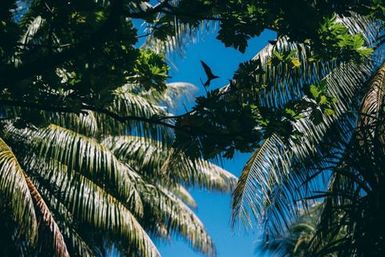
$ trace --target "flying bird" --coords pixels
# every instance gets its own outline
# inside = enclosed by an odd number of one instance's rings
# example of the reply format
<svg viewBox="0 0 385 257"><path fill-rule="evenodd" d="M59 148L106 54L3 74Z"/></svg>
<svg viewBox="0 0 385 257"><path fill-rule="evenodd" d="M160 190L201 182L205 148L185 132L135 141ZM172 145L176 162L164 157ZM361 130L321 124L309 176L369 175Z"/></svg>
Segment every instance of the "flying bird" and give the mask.
<svg viewBox="0 0 385 257"><path fill-rule="evenodd" d="M203 68L206 74L207 78L206 82L203 84L203 82L201 81L202 83L205 88L205 89L209 87L212 80L215 79L219 78L219 76L213 74L212 70L211 69L206 63L201 60L202 61L200 61Z"/></svg>

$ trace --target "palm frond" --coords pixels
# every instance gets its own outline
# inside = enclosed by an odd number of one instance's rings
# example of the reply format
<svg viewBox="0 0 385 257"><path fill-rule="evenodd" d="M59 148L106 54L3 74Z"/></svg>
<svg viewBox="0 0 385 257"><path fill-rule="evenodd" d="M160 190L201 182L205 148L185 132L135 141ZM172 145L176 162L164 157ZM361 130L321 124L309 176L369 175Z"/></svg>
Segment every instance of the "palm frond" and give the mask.
<svg viewBox="0 0 385 257"><path fill-rule="evenodd" d="M261 50L252 60L253 65L250 67L243 67L249 72L251 77L246 81L237 81L240 85L245 84L256 90L251 90L249 94L254 94L256 101L262 106L277 108L281 107L290 101L301 99L304 95L304 88L312 84L317 84L322 80L336 68L342 64L341 60L319 60L310 62L313 52L309 46L301 43L290 42L290 38L284 37L280 37L274 45L270 44ZM381 24L377 23L369 18L352 13L349 17L338 17L336 21L345 25L352 34L362 34L366 40L367 47L376 47L376 39L382 30ZM285 62L272 63L271 61L275 53L292 53L292 58L297 60L301 65L294 69L289 63Z"/></svg>
<svg viewBox="0 0 385 257"><path fill-rule="evenodd" d="M99 182L102 185L108 186L112 187L115 193L123 198L130 199L134 209L140 214L142 209L142 204L135 186L136 181L140 178L138 174L128 166L117 159L112 152L102 145L101 145L94 139L89 138L67 129L54 125L50 125L49 127L37 130L25 129L21 131L11 127L7 130L11 135L24 137L25 143L31 146L29 150L45 160L52 165L52 169L57 168L55 163L49 161L56 160L60 163L67 165L70 170L77 170L87 177Z"/></svg>
<svg viewBox="0 0 385 257"><path fill-rule="evenodd" d="M99 186L79 173L71 171L64 165L57 165L57 169L52 169L51 165L39 162L29 164L31 168L35 170L34 175L40 177L40 186L45 189L51 191L72 215L77 222L84 222L99 231L100 229L106 232L115 233L129 241L126 246L133 246L142 255L148 257L155 257L160 256L155 246L134 216L121 202Z"/></svg>
<svg viewBox="0 0 385 257"><path fill-rule="evenodd" d="M109 110L116 112L123 116L137 116L145 118L151 118L155 116L162 116L166 114L163 108L159 107L156 102L150 100L143 95L138 94L138 92L135 92L135 87L132 88L133 85L127 85L118 88L113 91L113 100L110 106L109 105Z"/></svg>
<svg viewBox="0 0 385 257"><path fill-rule="evenodd" d="M71 255L90 257L97 257L92 248L88 245L86 241L79 233L74 217L66 207L54 194L57 194L57 192L51 192L52 187L48 186L44 183L43 179L49 180L55 172L49 171L48 166L39 160L39 161L32 165L30 164L30 171L34 176L31 180L44 197L48 200L48 205L55 214L57 218L57 222L67 243L67 246L71 253ZM66 168L62 164L59 168ZM63 169L58 172L65 172Z"/></svg>
<svg viewBox="0 0 385 257"><path fill-rule="evenodd" d="M233 193L233 201L232 205L233 213L233 225L236 218L240 218L251 226L252 220L249 214L249 210L258 220L263 219L264 213L264 208L270 199L270 195L273 187L277 184L281 184L283 176L288 176L289 168L288 163L289 157L285 152L285 148L283 143L277 135L272 135L270 138L266 139L260 148L256 150L244 168L241 175L236 188Z"/></svg>
<svg viewBox="0 0 385 257"><path fill-rule="evenodd" d="M274 81L269 81L266 73L258 81L271 83L275 85L282 85L282 90L274 87L260 93L261 105L278 107L291 100L303 95L303 91L296 93L291 96L286 91L289 85L300 88L305 84L318 80L323 80L327 85L327 91L337 99L334 108L337 114L330 116L324 115L321 124L316 124L310 119L307 110L303 113L304 117L293 124L296 130L303 134L299 141L290 139L285 143L278 141L275 146L267 148L263 146L273 140L269 137L260 149L253 156L245 169L245 175L242 175L234 199L234 214L248 217L247 211L242 207L242 188L253 188L249 190L248 204L252 204L251 212L254 216L263 220L271 219L269 224L279 232L279 227L288 226L298 210L302 205L297 206L296 200L303 199L311 190L309 180L315 181L322 172L323 167L330 165L334 160L325 160L325 154L329 154L343 148L351 138L357 114L350 111L358 106L362 95L363 86L384 59L382 48L378 48L373 55L372 59L363 63L341 63L319 64L322 71L313 72L302 70L299 77L295 74L287 73L283 68L278 70L273 66L275 74L271 74ZM368 45L374 45L375 35L378 35L377 24L371 25L369 19L355 15L348 18L339 18L355 33L365 31ZM248 181L250 169L256 161L255 167L261 176ZM280 154L274 153L274 160L269 159L263 160L274 148L283 147L284 151ZM258 58L263 58L267 61L272 46L268 46ZM265 184L270 186L266 192L259 192L258 188L264 188ZM281 173L277 180L272 174ZM334 138L339 138L340 142L335 142ZM276 170L277 164L283 166ZM249 187L244 184L249 182ZM316 69L314 65L311 69ZM280 164L284 161L285 165Z"/></svg>
<svg viewBox="0 0 385 257"><path fill-rule="evenodd" d="M385 79L385 66L383 65L377 72L373 78L369 83L368 87L369 89L364 98L360 110L360 119L357 128L358 132L358 136L361 141L366 140L371 140L379 137L377 136L384 137L381 135L375 135L380 132L379 130L381 119L380 115L382 114L381 108L384 102L384 95L385 85L384 87ZM373 144L369 144L368 145L366 141L366 146L370 145L374 146ZM360 144L364 145L363 143Z"/></svg>
<svg viewBox="0 0 385 257"><path fill-rule="evenodd" d="M160 117L164 117L169 115L164 106L160 106L156 99L143 95L141 91L137 92L134 90L139 90L133 85L126 85L113 91L112 95L113 99L107 106L107 110L127 119L127 122L123 123L112 118L106 115L100 114L96 116L99 128L104 134L115 135L127 134L127 133L146 136L152 138L156 138L164 140L168 138L172 137L172 131L167 127L142 121L141 119L147 120L156 119Z"/></svg>
<svg viewBox="0 0 385 257"><path fill-rule="evenodd" d="M35 205L39 211L39 213L42 217L45 226L49 228L52 233L54 245L55 255L59 257L69 257L70 255L67 249L67 246L65 242L62 234L49 208L45 202L37 189L29 177L25 175L26 182L31 193L32 198L34 199Z"/></svg>
<svg viewBox="0 0 385 257"><path fill-rule="evenodd" d="M26 29L20 40L21 43L25 45L26 45L32 40L35 38L35 35L43 25L45 21L41 16L36 16L28 25L26 28Z"/></svg>
<svg viewBox="0 0 385 257"><path fill-rule="evenodd" d="M25 174L18 162L16 157L8 145L0 138L0 191L5 202L2 203L2 208L9 208L11 213L10 214L26 237L27 240L32 244L36 242L37 238L37 227L38 227L34 204L25 176Z"/></svg>
<svg viewBox="0 0 385 257"><path fill-rule="evenodd" d="M174 195L180 199L185 203L192 208L197 208L197 204L193 197L188 191L188 190L181 185L176 185L176 186L169 189Z"/></svg>
<svg viewBox="0 0 385 257"><path fill-rule="evenodd" d="M158 53L162 53L166 54L175 52L181 55L183 55L186 45L192 43L196 43L204 34L214 30L217 24L214 22L201 21L198 25L194 24L190 24L185 22L180 21L176 16L173 21L169 21L169 25L174 27L174 35L170 35L165 38L161 40L157 38L152 34L152 29L148 29L149 36L147 37L145 42L142 46L142 48L148 48Z"/></svg>
<svg viewBox="0 0 385 257"><path fill-rule="evenodd" d="M65 128L70 129L80 134L93 137L97 136L99 132L99 125L96 116L95 112L91 111L86 111L86 113L78 113L80 114L72 113L64 113L40 112L46 122L58 125Z"/></svg>
<svg viewBox="0 0 385 257"><path fill-rule="evenodd" d="M177 104L180 106L191 101L194 97L193 94L198 91L198 88L194 85L190 83L184 82L174 82L172 83L167 83L166 85L166 89L154 100L157 100L168 108L174 109L178 106L175 105Z"/></svg>
<svg viewBox="0 0 385 257"><path fill-rule="evenodd" d="M324 200L324 208L319 226L317 227L318 233L314 240L313 245L318 246L325 242L338 242L337 246L329 243L322 246L323 253L338 252L338 256L360 256L364 255L373 256L381 255L383 249L374 247L374 245L383 245L383 238L380 234L370 232L376 230L379 221L370 222L377 214L382 207L377 204L371 205L372 199L383 193L378 192L378 187L383 183L381 177L383 173L381 168L384 157L384 153L382 137L383 133L383 114L385 79L385 69L383 64L377 71L373 77L368 83L366 92L359 109L358 120L354 129L354 134L347 147L338 165L334 168Z"/></svg>
<svg viewBox="0 0 385 257"><path fill-rule="evenodd" d="M162 219L158 222L168 229L168 234L174 234L179 235L188 240L192 247L210 256L215 256L215 249L213 243L204 226L200 220L188 206L170 192L164 188L148 186L146 190L142 190L144 202L151 211L150 213L152 213ZM154 226L154 224L149 224L150 226ZM146 223L145 219L143 222Z"/></svg>
<svg viewBox="0 0 385 257"><path fill-rule="evenodd" d="M191 159L181 151L155 140L150 140L132 136L122 136L118 137L109 137L104 140L103 144L110 149L118 158L134 167L144 175L150 175L149 180L155 173L175 183L185 183L189 185L196 185L211 189L230 192L233 189L236 182L236 177L230 173L213 164L200 159Z"/></svg>

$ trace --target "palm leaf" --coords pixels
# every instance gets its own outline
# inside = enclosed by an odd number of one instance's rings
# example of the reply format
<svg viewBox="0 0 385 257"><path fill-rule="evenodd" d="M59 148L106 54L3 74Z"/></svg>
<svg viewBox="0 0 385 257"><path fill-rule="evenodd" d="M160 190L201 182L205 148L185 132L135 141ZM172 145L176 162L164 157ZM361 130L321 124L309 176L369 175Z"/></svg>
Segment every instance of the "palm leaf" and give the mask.
<svg viewBox="0 0 385 257"><path fill-rule="evenodd" d="M9 206L11 212L10 214L17 223L20 229L26 237L27 240L31 243L35 243L37 239L37 222L34 204L25 176L25 174L18 162L16 157L8 145L0 138L0 191L5 202L2 203L2 208Z"/></svg>
<svg viewBox="0 0 385 257"><path fill-rule="evenodd" d="M236 188L233 193L233 201L232 205L233 213L233 224L235 223L235 219L239 218L251 225L252 221L249 214L249 210L258 219L263 218L263 211L267 201L269 201L271 188L276 183L282 183L282 177L287 176L289 171L287 166L288 158L286 155L283 143L278 136L274 135L265 140L261 147L256 150L244 168L241 175ZM280 159L276 159L278 155Z"/></svg>
<svg viewBox="0 0 385 257"><path fill-rule="evenodd" d="M67 208L46 188L40 184L36 178L33 182L34 182L36 186L49 201L48 205L49 205L59 218L58 219L58 224L62 232L68 247L71 253L77 256L91 257L95 257L96 255L86 241L79 233L76 228L73 215L69 212Z"/></svg>
<svg viewBox="0 0 385 257"><path fill-rule="evenodd" d="M128 246L131 245L140 253L148 257L155 257L160 255L151 240L131 212L117 199L93 182L77 172L72 172L64 165L56 165L57 169L52 169L52 165L48 165L43 162L38 162L34 163L29 163L31 169L35 170L35 176L40 176L41 181L40 186L54 193L57 198L73 216L74 220L84 222L94 227L95 231L103 230L103 231L115 233L128 240Z"/></svg>
<svg viewBox="0 0 385 257"><path fill-rule="evenodd" d="M370 140L379 137L375 134L380 132L379 130L381 119L380 115L382 111L381 108L384 102L384 92L385 88L384 84L385 78L385 66L383 65L377 72L373 78L369 83L368 87L369 89L364 98L362 103L360 112L361 116L357 128L359 134L358 135L361 141L365 139ZM371 145L370 143L365 145ZM380 137L383 135L379 135Z"/></svg>
<svg viewBox="0 0 385 257"><path fill-rule="evenodd" d="M80 114L72 113L64 113L40 112L46 122L58 125L65 128L70 129L80 134L92 137L96 137L100 133L99 129L100 123L99 125L96 117L96 113L92 111L86 111L86 113L78 113Z"/></svg>
<svg viewBox="0 0 385 257"><path fill-rule="evenodd" d="M173 233L181 236L189 241L192 247L210 256L215 256L215 249L212 241L205 229L202 223L190 208L170 192L165 189L153 187L154 186L147 186L145 190L141 190L144 203L151 210L150 213L154 214L162 220L157 220L162 227L168 228L168 232L167 235ZM150 229L155 224L148 224L149 221L143 220L144 224L150 225ZM153 221L153 218L148 219Z"/></svg>
<svg viewBox="0 0 385 257"><path fill-rule="evenodd" d="M176 185L176 186L169 189L176 197L180 199L185 203L192 208L197 208L197 204L192 195L181 185Z"/></svg>
<svg viewBox="0 0 385 257"><path fill-rule="evenodd" d="M130 200L133 208L139 215L142 211L141 202L140 198L136 197L138 194L135 187L135 182L141 177L128 166L121 162L105 147L99 144L95 140L76 133L70 130L55 125L51 125L45 129L35 130L25 129L21 131L11 127L8 128L9 136L20 136L24 138L26 144L32 146L29 150L38 155L52 165L52 169L56 169L56 163L50 162L50 160L56 160L60 163L67 165L70 170L76 170L82 172L83 175L100 183L100 185L110 186L117 195Z"/></svg>
<svg viewBox="0 0 385 257"><path fill-rule="evenodd" d="M286 37L280 37L275 45L269 44L263 49L252 59L257 65L250 81L255 81L254 87L258 88L256 98L261 106L274 107L281 107L292 100L300 99L304 94L303 89L308 85L319 83L324 78L342 64L340 60L330 61L321 60L309 62L310 57L312 57L312 50L307 46L303 44L292 42ZM346 26L352 34L362 34L366 41L367 47L376 47L376 40L382 29L380 24L368 18L353 13L348 17L337 17L337 21ZM275 52L284 53L294 53L293 58L297 58L301 64L299 68L295 69L285 62L281 62L272 65L271 61ZM266 85L265 89L261 88L262 85ZM242 81L237 81L237 83L242 83Z"/></svg>
<svg viewBox="0 0 385 257"><path fill-rule="evenodd" d="M297 84L298 88L302 88L304 84L319 79L326 81L328 92L338 99L335 105L336 115L330 116L324 116L322 124L314 124L309 117L309 113L304 113L305 117L294 123L294 127L303 134L300 141L288 140L282 154L274 154L274 160L269 159L263 160L263 156L268 156L272 149L282 146L282 142L277 141L277 145L269 148L262 146L259 151L264 150L260 153L255 153L246 167L245 175L241 176L239 189L235 195L233 204L235 215L247 216L247 211L242 206L242 188L248 188L244 184L249 183L250 192L247 204L252 204L251 211L254 217L271 218L270 224L279 232L279 227L288 225L297 209L295 201L302 198L311 191L308 187L300 189L310 179L314 181L320 173L317 171L327 164L327 161L322 161L324 155L328 152L337 150L336 147L344 147L352 135L352 129L356 115L349 112L352 106L358 106L363 86L376 68L383 60L382 49L378 48L374 54L372 60L361 64L350 63L334 64L330 67L326 65L324 71L311 73L304 70L300 72L301 76L286 73L283 69L273 70L277 73L270 77L277 81L268 81L269 77L265 74L256 81L267 82L277 85L282 85L282 91L273 88L269 91L262 91L259 95L262 105L273 106L280 106L304 93L294 94L294 98L287 94L288 85ZM376 25L370 25L370 20L354 15L348 18L341 18L341 22L346 23L349 28L356 33L368 28L366 36L369 45L374 43L374 36L378 31L373 32ZM260 177L255 176L251 181L247 179L254 161L256 163L255 168L259 170ZM272 45L263 50L260 57L267 61ZM343 139L338 146L332 139L338 134ZM265 188L270 189L258 193L258 188ZM285 163L284 168L276 169L282 162ZM281 177L272 174L282 173ZM325 144L332 143L325 148ZM314 158L317 154L321 158ZM288 173L290 169L290 175L283 176ZM269 143L270 138L265 141ZM355 19L360 20L355 23ZM287 84L286 78L290 83Z"/></svg>
<svg viewBox="0 0 385 257"><path fill-rule="evenodd" d="M70 255L67 249L67 247L62 234L51 212L37 189L29 177L25 175L26 182L31 193L32 198L34 199L35 205L39 211L42 218L45 226L46 226L51 230L54 241L54 248L56 256L61 257L69 257Z"/></svg>
<svg viewBox="0 0 385 257"><path fill-rule="evenodd" d="M103 133L113 135L125 134L129 132L133 134L147 136L151 138L160 138L160 139L172 137L171 130L167 127L155 124L156 123L146 122L140 119L148 120L155 119L160 117L169 116L164 107L162 107L158 104L157 99L153 99L146 97L139 92L135 91L139 89L134 85L125 85L113 91L112 95L113 99L106 107L107 110L120 116L127 118L127 122L123 123L112 118L107 115L100 114L96 116L99 126L98 126Z"/></svg>
<svg viewBox="0 0 385 257"><path fill-rule="evenodd" d="M155 140L150 140L139 137L129 136L122 136L118 137L108 137L102 143L109 148L118 158L134 167L143 174L151 177L154 173L164 177L172 182L182 183L186 183L190 185L196 185L211 189L223 191L231 191L236 183L236 177L230 173L213 164L200 159L190 159L181 151Z"/></svg>
<svg viewBox="0 0 385 257"><path fill-rule="evenodd" d="M142 48L148 48L158 53L164 53L166 54L176 52L182 56L184 52L184 48L191 43L195 43L206 33L210 31L214 31L216 24L215 22L202 21L197 25L190 24L185 22L181 22L176 16L173 21L170 21L170 25L173 26L174 30L173 29L174 35L169 35L164 39L161 40L153 36L151 28L147 33L150 33L145 42L142 46Z"/></svg>

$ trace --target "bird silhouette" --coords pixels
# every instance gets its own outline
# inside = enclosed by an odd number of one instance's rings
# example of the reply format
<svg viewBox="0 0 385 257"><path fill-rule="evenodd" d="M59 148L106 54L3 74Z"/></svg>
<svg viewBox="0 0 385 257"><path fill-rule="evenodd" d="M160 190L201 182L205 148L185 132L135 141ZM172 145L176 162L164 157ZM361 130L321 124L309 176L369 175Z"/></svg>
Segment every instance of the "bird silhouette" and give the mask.
<svg viewBox="0 0 385 257"><path fill-rule="evenodd" d="M209 87L212 80L215 79L219 78L219 76L213 74L212 70L211 69L205 62L201 60L202 61L200 61L203 68L206 74L207 78L206 82L203 84L203 82L201 81L202 83L205 88L205 89Z"/></svg>

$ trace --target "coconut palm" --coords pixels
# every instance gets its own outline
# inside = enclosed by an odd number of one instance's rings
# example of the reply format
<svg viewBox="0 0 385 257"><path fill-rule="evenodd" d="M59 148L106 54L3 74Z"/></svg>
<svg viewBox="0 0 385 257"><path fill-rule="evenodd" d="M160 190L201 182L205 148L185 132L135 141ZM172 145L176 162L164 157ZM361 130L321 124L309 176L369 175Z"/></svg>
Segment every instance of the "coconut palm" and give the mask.
<svg viewBox="0 0 385 257"><path fill-rule="evenodd" d="M37 126L22 120L23 108L6 108L3 113L0 162L2 208L6 222L2 223L9 233L8 242L13 244L1 244L4 255L10 251L29 255L33 252L40 256L45 252L62 256L95 256L102 255L103 247L98 247L106 242L113 243L123 254L138 256L160 256L149 236L164 238L176 235L186 238L194 248L209 255L215 255L214 246L202 223L192 210L195 204L185 187L194 186L229 192L236 181L235 177L214 165L202 160L189 158L180 150L174 148L166 142L140 136L140 126L135 123L120 124L99 114L90 111L86 114L61 114L42 111L38 112L41 123ZM119 88L110 107L119 113L132 113L136 110L144 113L164 112L148 99L133 95Z"/></svg>
<svg viewBox="0 0 385 257"><path fill-rule="evenodd" d="M309 62L309 57L313 52L308 45L291 42L287 37L280 37L276 44L271 44L264 48L253 60L263 72L254 71L253 84L257 89L254 98L258 106L274 109L284 108L292 101L304 101L313 104L320 98L327 103L327 96L333 96L330 113L322 109L322 104L315 108L304 108L296 119L289 121L298 136L289 138L276 130L265 131L265 137L243 170L233 197L233 212L234 220L239 218L249 224L256 220L264 224L267 241L282 237L283 228L288 228L308 206L312 206L312 202L322 199L324 203L316 229L307 244L316 250L321 243L323 248L310 256L326 256L333 253L339 256L384 256L384 233L377 228L383 225L383 199L384 171L381 163L384 159L383 128L383 89L384 83L383 22L351 13L347 16L337 16L336 21L346 27L351 35L362 34L365 41L365 45L374 49L374 53L366 60L346 59L321 60ZM294 53L289 62L285 62L280 54L289 52ZM309 85L322 85L322 91L313 86L307 91L303 90ZM288 122L282 117L281 123ZM230 86L222 90L231 90Z"/></svg>
<svg viewBox="0 0 385 257"><path fill-rule="evenodd" d="M23 91L3 89L0 94L1 110L0 133L0 186L1 226L0 256L105 256L108 249L115 248L124 256L160 257L152 239L169 239L175 236L182 237L196 250L210 256L215 256L215 247L203 224L192 210L197 205L187 189L193 186L230 193L236 182L236 177L217 166L201 159L191 158L181 149L174 147L173 119L169 118L170 103L192 86L185 83L174 83L157 88L145 86L146 81L138 81L120 86L105 87L109 90L92 90L85 95L95 102L87 101L68 85L74 74L59 66L51 83L40 83L39 76L32 76L24 85ZM33 46L47 39L47 21L38 14L46 9L39 9L43 1L33 1L32 6L20 19L20 30L24 32L12 61L16 65L21 62L23 55L33 54ZM56 37L53 47L58 54L63 50ZM144 50L139 54L148 54Z"/></svg>

